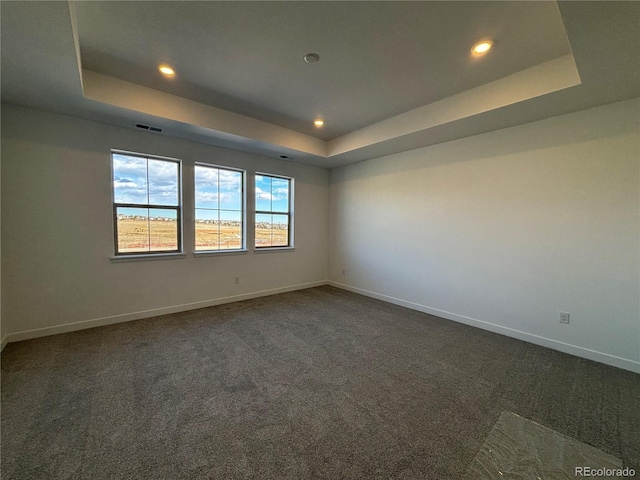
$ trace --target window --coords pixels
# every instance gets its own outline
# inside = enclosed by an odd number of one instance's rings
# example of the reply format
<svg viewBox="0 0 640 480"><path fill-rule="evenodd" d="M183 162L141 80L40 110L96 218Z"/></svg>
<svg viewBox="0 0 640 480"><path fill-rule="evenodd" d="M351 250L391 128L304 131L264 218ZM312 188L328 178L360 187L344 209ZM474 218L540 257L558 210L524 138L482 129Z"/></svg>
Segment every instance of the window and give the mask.
<svg viewBox="0 0 640 480"><path fill-rule="evenodd" d="M292 247L292 195L293 179L257 173L255 177L255 248L278 247Z"/></svg>
<svg viewBox="0 0 640 480"><path fill-rule="evenodd" d="M194 172L195 186L195 251L238 250L245 248L244 235L244 172L236 170L200 164L196 164Z"/></svg>
<svg viewBox="0 0 640 480"><path fill-rule="evenodd" d="M115 255L174 253L182 252L181 203L180 178L181 164L179 160L160 157L154 157L112 150L113 200L115 243Z"/></svg>

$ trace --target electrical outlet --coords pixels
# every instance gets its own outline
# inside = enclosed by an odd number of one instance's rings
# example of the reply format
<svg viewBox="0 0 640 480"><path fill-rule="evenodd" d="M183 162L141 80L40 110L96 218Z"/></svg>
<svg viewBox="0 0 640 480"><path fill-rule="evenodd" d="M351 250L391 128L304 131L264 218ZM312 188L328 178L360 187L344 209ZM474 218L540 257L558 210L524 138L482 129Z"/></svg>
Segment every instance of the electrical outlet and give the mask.
<svg viewBox="0 0 640 480"><path fill-rule="evenodd" d="M566 312L560 312L560 316L559 323L568 324L570 323L570 313Z"/></svg>
<svg viewBox="0 0 640 480"><path fill-rule="evenodd" d="M343 276L346 275L346 270L344 269L342 269L342 274Z"/></svg>
<svg viewBox="0 0 640 480"><path fill-rule="evenodd" d="M234 282L235 284L239 284L240 282L240 277L235 277Z"/></svg>

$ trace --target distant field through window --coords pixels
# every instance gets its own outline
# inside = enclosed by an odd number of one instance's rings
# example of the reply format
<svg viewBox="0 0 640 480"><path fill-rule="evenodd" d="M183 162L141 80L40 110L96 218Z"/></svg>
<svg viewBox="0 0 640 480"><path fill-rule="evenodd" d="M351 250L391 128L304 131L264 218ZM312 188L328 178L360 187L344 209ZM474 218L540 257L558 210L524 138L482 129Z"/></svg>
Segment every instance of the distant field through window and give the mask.
<svg viewBox="0 0 640 480"><path fill-rule="evenodd" d="M112 151L113 202L115 230L115 255L174 253L181 251L181 212L180 169L181 165L179 160L147 156L129 153Z"/></svg>
<svg viewBox="0 0 640 480"><path fill-rule="evenodd" d="M292 189L293 181L289 178L257 173L255 177L255 248L280 247L292 247Z"/></svg>
<svg viewBox="0 0 640 480"><path fill-rule="evenodd" d="M195 251L239 250L244 248L244 172L230 169L200 164L196 164L194 172L195 178Z"/></svg>

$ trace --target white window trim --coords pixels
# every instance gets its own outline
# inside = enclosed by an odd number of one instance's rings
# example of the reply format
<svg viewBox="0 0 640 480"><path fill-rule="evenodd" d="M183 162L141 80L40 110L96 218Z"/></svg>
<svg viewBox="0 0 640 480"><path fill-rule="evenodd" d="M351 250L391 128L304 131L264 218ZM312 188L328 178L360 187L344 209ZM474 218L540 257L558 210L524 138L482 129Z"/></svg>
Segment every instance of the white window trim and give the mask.
<svg viewBox="0 0 640 480"><path fill-rule="evenodd" d="M193 256L223 255L226 254L241 254L247 252L247 171L243 169L202 162L194 162L193 185L193 206L194 210L193 225L194 240L193 251ZM197 250L195 243L196 238L195 231L196 224L195 213L197 209L195 200L196 192L195 169L198 166L233 171L238 172L242 174L242 180L241 205L242 209L241 213L242 223L242 229L241 248L235 249L223 249L201 250Z"/></svg>
<svg viewBox="0 0 640 480"><path fill-rule="evenodd" d="M114 217L112 222L113 242L113 253L110 257L112 261L138 261L146 259L160 259L182 257L186 255L184 249L184 234L183 225L184 221L183 208L183 167L182 160L177 158L152 154L148 154L119 149L110 149L111 193L111 204ZM117 233L115 213L116 209L115 194L113 183L114 174L113 167L113 154L117 154L128 155L143 158L170 161L178 163L178 178L177 182L178 192L178 208L179 224L177 227L179 250L175 252L144 252L122 253L117 253Z"/></svg>
<svg viewBox="0 0 640 480"><path fill-rule="evenodd" d="M146 261L162 260L181 259L186 258L187 254L183 252L177 253L151 253L153 254L127 255L111 256L110 259L113 263Z"/></svg>
<svg viewBox="0 0 640 480"><path fill-rule="evenodd" d="M289 251L295 249L294 238L294 203L295 205L294 198L295 190L294 186L295 178L287 176L262 172L255 172L254 177L254 196L253 200L254 206L253 213L254 217L253 221L254 229L254 243L253 250L255 253L262 252ZM271 246L259 247L255 245L255 219L256 215L264 213L274 213L272 212L259 211L255 210L255 202L256 198L255 189L255 176L263 176L282 179L289 181L289 209L288 214L289 220L288 245L284 246ZM276 212L276 214L281 214L283 213Z"/></svg>
<svg viewBox="0 0 640 480"><path fill-rule="evenodd" d="M272 253L279 252L283 252L281 253L295 251L295 247L285 246L281 246L283 247L256 247L253 251L253 253L260 254Z"/></svg>

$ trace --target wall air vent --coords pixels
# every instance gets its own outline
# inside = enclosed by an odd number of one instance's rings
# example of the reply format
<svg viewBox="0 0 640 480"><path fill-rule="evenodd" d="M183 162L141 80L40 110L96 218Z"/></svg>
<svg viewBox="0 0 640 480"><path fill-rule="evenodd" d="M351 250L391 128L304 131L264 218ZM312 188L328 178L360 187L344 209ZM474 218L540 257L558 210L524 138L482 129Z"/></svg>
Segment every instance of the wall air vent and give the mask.
<svg viewBox="0 0 640 480"><path fill-rule="evenodd" d="M162 132L162 128L156 127L138 123L137 124L136 122L135 127L146 130L157 132Z"/></svg>

